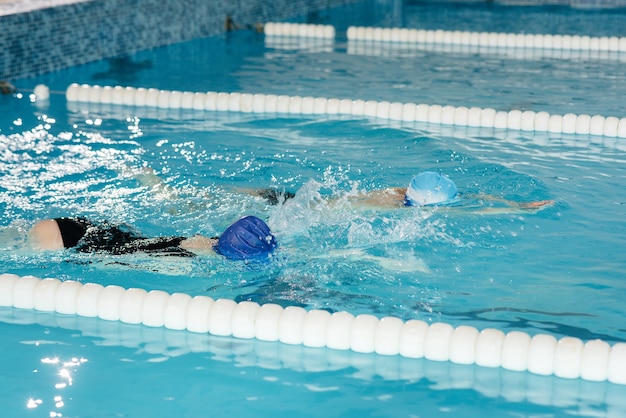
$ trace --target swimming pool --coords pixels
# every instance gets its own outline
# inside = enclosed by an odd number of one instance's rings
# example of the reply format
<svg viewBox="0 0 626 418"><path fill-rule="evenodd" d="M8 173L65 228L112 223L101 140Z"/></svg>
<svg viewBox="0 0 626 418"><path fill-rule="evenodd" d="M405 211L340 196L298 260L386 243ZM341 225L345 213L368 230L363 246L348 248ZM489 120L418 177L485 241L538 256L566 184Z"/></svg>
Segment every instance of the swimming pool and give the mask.
<svg viewBox="0 0 626 418"><path fill-rule="evenodd" d="M2 97L3 113L11 115L1 129L4 143L2 201L5 208L4 237L16 247L1 254L5 272L168 291L319 309L465 325L619 342L624 341L621 274L624 224L620 190L624 175L624 147L621 138L452 126L340 115L305 115L214 112L69 102L54 93L49 104ZM4 386L14 388L2 398L12 415L61 413L66 416L167 414L193 416L208 412L266 415L397 416L483 415L487 409L495 416L618 416L624 411L622 386L454 364L204 335L79 317L3 308ZM295 43L245 31L137 54L122 66L106 61L17 83L24 91L41 82L60 92L74 82L195 91L226 91L486 107L623 116L621 54L601 56L512 58L504 49L457 51L373 44L364 49L342 37L348 24L376 24L383 19L352 8L341 14L320 17L338 28L337 40ZM129 223L148 234L217 234L234 218L252 212L266 217L282 243L278 258L268 265L251 267L218 259L181 261L83 256L73 254L37 255L19 251L21 234L33 220L70 212ZM485 215L412 210L376 210L352 206L346 197L351 191L407 185L409 177L422 168L441 171L452 177L462 191L493 194L521 201L556 199L557 205L536 213ZM465 5L434 8L432 20L453 29L459 17L514 13L520 10ZM277 208L236 189L270 186L296 191L298 198ZM141 182L148 166L170 187L154 190ZM579 11L556 9L544 17L579 22ZM605 28L590 24L576 29L602 37ZM621 18L620 11L593 13L606 19ZM419 17L406 5L407 24ZM320 197L334 198L339 204L333 207ZM530 73L539 85L524 82Z"/></svg>

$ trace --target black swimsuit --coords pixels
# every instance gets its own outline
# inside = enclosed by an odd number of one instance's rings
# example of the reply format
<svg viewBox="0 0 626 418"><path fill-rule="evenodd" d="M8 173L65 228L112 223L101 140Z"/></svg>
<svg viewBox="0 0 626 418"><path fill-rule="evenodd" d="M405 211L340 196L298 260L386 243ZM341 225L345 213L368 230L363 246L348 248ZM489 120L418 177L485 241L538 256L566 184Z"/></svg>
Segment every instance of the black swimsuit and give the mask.
<svg viewBox="0 0 626 418"><path fill-rule="evenodd" d="M146 238L124 228L106 223L95 224L84 218L77 217L75 218L55 218L60 230L63 242L65 248L72 248L80 252L102 252L117 255L141 252L153 255L167 255L185 257L194 257L194 253L180 247L181 242L187 238L183 237L166 237Z"/></svg>
<svg viewBox="0 0 626 418"><path fill-rule="evenodd" d="M269 189L263 189L258 191L258 195L263 198L271 205L278 205L279 203L283 203L287 200L295 197L295 193L290 192L286 191L285 192L281 192L275 189L267 188Z"/></svg>

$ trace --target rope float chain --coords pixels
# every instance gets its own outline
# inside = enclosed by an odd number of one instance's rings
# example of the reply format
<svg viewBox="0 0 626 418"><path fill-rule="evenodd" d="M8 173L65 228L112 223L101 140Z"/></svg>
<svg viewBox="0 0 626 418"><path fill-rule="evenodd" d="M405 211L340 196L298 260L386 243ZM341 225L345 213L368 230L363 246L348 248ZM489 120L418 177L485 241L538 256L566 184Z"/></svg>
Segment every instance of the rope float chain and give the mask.
<svg viewBox="0 0 626 418"><path fill-rule="evenodd" d="M347 36L348 40L383 42L414 43L432 43L448 45L476 46L498 48L537 48L561 50L584 51L626 52L626 37L594 37L582 35L538 34L479 32L432 30L397 28L363 27L352 26L347 29Z"/></svg>
<svg viewBox="0 0 626 418"><path fill-rule="evenodd" d="M626 37L608 36L597 37L585 35L484 32L433 30L420 29L349 26L346 33L348 41L382 42L393 43L426 44L456 45L461 46L500 48L548 49L566 51L609 52L626 52ZM274 37L300 37L334 39L337 31L332 25L301 24L295 23L267 22L264 26L264 35Z"/></svg>
<svg viewBox="0 0 626 418"><path fill-rule="evenodd" d="M295 37L321 38L330 39L334 39L336 32L334 26L330 25L312 24L285 23L277 22L268 22L264 24L263 31L266 36Z"/></svg>
<svg viewBox="0 0 626 418"><path fill-rule="evenodd" d="M610 116L579 114L568 113L564 115L550 114L546 112L523 111L519 110L500 111L490 108L433 105L382 101L371 101L316 97L289 96L285 95L214 92L188 92L116 86L115 87L72 83L66 90L66 97L69 102L78 102L175 109L184 109L263 113L316 114L365 116L400 121L430 123L436 124L543 132L589 135L626 138L626 119Z"/></svg>
<svg viewBox="0 0 626 418"><path fill-rule="evenodd" d="M444 323L429 324L419 320L404 321L395 317L378 318L370 314L353 315L347 312L330 313L323 310L308 310L294 306L284 308L276 304L260 304L222 299L215 300L209 297L134 288L126 289L116 285L103 286L95 283L82 284L76 281L3 274L0 278L0 306L98 318L105 320L200 333L266 341L278 341L285 344L377 354L387 356L399 355L408 358L424 358L435 361L448 361L458 364L473 364L485 367L500 367L513 371L528 371L534 374L600 382L605 381L622 385L626 384L626 343L609 344L600 340L584 342L578 338L566 337L559 339L547 334L530 335L517 331L505 333L496 329L479 330L469 326L454 326Z"/></svg>
<svg viewBox="0 0 626 418"><path fill-rule="evenodd" d="M346 33L348 41L388 42L399 43L432 44L472 46L499 48L534 48L579 51L626 52L626 37L608 36L596 37L584 35L486 32L432 30L401 28L393 28L349 26ZM300 37L335 38L336 29L330 25L323 25L271 22L267 22L264 26L264 32L266 36Z"/></svg>

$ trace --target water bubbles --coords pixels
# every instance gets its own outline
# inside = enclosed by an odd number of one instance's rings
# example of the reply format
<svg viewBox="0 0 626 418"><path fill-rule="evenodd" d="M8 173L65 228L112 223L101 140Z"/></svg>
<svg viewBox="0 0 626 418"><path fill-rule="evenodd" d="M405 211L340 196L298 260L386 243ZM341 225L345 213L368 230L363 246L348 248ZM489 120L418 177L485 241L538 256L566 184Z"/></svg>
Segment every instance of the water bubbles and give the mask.
<svg viewBox="0 0 626 418"><path fill-rule="evenodd" d="M36 399L30 398L27 401L26 406L28 409L32 409L36 408L42 404L44 402L40 399Z"/></svg>

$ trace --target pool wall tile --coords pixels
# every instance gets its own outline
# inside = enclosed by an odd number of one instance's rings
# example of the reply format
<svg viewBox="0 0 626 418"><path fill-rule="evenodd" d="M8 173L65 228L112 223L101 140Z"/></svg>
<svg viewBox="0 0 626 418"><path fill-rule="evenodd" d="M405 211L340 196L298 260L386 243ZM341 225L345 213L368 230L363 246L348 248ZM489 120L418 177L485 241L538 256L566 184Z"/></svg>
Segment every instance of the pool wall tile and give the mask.
<svg viewBox="0 0 626 418"><path fill-rule="evenodd" d="M224 32L227 15L237 26L248 26L258 22L283 20L340 5L355 2L355 0L127 0L93 0L26 12L0 16L0 79L8 80L32 76L93 61L196 38L216 35Z"/></svg>
<svg viewBox="0 0 626 418"><path fill-rule="evenodd" d="M278 21L349 3L359 0L95 0L70 3L66 0L58 0L63 4L55 7L46 7L20 13L0 14L0 80L9 80L32 76L90 62L196 38L216 35L224 32L227 15L237 26L248 26L258 22ZM492 0L498 3L522 5L567 5L577 7L626 7L626 0ZM13 2L17 6L27 3ZM5 2L5 7L12 5Z"/></svg>

